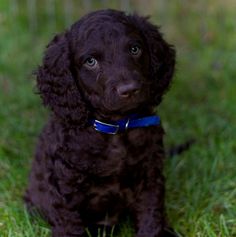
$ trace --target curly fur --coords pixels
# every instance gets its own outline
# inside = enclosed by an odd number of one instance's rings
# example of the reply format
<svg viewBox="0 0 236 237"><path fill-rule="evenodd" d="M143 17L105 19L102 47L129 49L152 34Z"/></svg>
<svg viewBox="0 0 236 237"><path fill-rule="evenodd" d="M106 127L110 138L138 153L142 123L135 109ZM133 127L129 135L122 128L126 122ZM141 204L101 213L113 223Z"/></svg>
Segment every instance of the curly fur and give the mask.
<svg viewBox="0 0 236 237"><path fill-rule="evenodd" d="M31 210L35 206L47 219L52 226L52 237L86 236L84 227L101 226L112 226L118 223L124 216L129 215L133 221L135 229L135 237L159 237L176 236L166 231L167 225L164 208L164 178L162 174L164 157L163 138L164 132L162 126L132 129L120 134L110 135L97 132L89 123L89 119L96 118L105 121L115 120L127 116L132 113L144 115L150 115L161 101L163 95L169 87L173 75L175 62L175 51L163 38L158 28L150 23L147 18L134 15L127 15L122 12L113 10L101 10L86 15L65 32L56 36L47 47L42 65L37 69L37 87L44 103L52 112L47 123L40 136L31 170L29 185L25 197L27 205ZM121 87L138 84L138 93L121 96L118 92ZM129 46L138 42L141 46L142 53L139 57L130 55ZM86 58L92 56L96 58L99 64L95 69L86 67Z"/></svg>

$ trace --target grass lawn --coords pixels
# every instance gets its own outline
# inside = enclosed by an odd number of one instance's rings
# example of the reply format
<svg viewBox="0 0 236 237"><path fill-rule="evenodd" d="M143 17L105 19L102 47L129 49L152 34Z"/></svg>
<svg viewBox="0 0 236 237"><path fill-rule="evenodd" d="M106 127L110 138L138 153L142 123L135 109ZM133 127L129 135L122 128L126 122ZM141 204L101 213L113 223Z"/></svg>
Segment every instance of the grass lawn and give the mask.
<svg viewBox="0 0 236 237"><path fill-rule="evenodd" d="M236 4L230 0L222 0L195 1L199 3L184 2L173 0L171 4L166 6L164 14L157 11L152 17L152 21L162 25L162 29L169 41L176 45L178 56L178 61L175 79L171 89L166 96L159 110L167 134L165 142L167 147L176 144L183 142L190 138L196 138L196 144L187 152L166 161L167 193L166 204L170 222L176 230L188 237L236 237L236 167L235 163L236 151L236 84L235 80L236 72L236 24ZM39 64L43 53L43 49L54 33L63 29L62 25L53 28L47 26L47 20L41 21L37 32L30 31L24 16L24 12L15 20L9 7L9 1L3 0L0 4L0 237L47 237L51 235L47 225L40 219L32 221L23 208L22 195L26 186L29 169L37 136L47 116L47 111L42 107L38 96L34 94L34 80L31 75L32 70ZM131 237L129 227L124 227L120 237Z"/></svg>

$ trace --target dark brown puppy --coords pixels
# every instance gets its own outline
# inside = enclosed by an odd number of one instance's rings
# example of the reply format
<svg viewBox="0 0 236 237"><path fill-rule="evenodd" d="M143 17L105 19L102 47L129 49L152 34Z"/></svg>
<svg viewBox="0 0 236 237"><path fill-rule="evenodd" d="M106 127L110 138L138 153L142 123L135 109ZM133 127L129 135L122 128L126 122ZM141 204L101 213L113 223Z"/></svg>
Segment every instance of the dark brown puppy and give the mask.
<svg viewBox="0 0 236 237"><path fill-rule="evenodd" d="M117 224L123 214L129 213L135 225L135 237L159 237L176 236L166 230L167 225L164 208L164 178L162 174L164 157L163 138L164 131L161 125L128 129L113 135L97 131L91 124L91 119L97 119L104 122L115 121L134 114L140 117L153 115L155 106L159 104L172 79L175 62L175 52L172 46L165 42L157 27L149 23L147 19L136 15L127 15L122 12L113 10L102 10L87 15L73 25L70 29L54 38L47 47L42 66L37 69L37 86L42 98L44 105L50 108L52 113L39 139L35 158L33 162L29 185L25 197L28 206L37 208L45 215L52 227L52 237L79 237L86 236L85 227L93 225L102 225L111 226Z"/></svg>

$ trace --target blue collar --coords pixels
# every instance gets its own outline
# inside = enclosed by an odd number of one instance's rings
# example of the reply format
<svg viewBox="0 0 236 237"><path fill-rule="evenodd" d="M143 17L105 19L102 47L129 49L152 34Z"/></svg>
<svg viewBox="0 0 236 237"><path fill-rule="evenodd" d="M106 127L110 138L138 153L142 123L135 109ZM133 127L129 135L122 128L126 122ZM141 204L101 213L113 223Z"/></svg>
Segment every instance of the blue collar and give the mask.
<svg viewBox="0 0 236 237"><path fill-rule="evenodd" d="M120 132L123 132L130 128L135 128L144 127L155 126L160 125L160 119L159 117L155 115L144 117L138 117L135 115L131 115L130 117L115 121L109 122L110 123L105 123L95 119L90 120L90 123L97 131L108 134L116 134Z"/></svg>

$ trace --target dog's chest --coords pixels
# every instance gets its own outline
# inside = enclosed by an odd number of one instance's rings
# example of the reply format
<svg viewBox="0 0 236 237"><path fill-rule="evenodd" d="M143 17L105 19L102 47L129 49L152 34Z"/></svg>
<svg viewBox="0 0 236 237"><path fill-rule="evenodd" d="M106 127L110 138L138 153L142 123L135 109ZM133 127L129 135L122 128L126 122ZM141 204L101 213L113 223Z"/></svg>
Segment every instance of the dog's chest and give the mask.
<svg viewBox="0 0 236 237"><path fill-rule="evenodd" d="M90 170L93 174L87 193L87 200L84 206L86 209L85 213L91 217L101 216L102 218L93 220L99 224L104 224L104 218L106 216L106 222L113 225L118 218L119 210L122 210L124 202L128 205L132 204L139 189L138 187L142 184L142 175L144 172L143 163L148 160L149 153L148 150L153 144L153 138L150 134L150 130L144 130L140 129L138 130L134 130L127 133L113 136L102 136L99 134L95 143L88 139L92 143L87 144L89 148L91 156L87 158L92 161ZM93 144L97 148L93 151ZM91 152L97 150L92 156Z"/></svg>
<svg viewBox="0 0 236 237"><path fill-rule="evenodd" d="M87 139L88 142L83 149L84 149L84 158L88 161L90 161L90 165L89 169L95 174L99 176L103 176L118 175L124 172L125 169L138 163L144 159L148 159L147 154L151 152L147 152L153 145L155 140L150 129L136 129L123 134L113 135L109 135L97 134L89 139Z"/></svg>
<svg viewBox="0 0 236 237"><path fill-rule="evenodd" d="M70 152L70 156L68 156L76 168L76 172L78 172L82 178L79 181L75 180L86 195L81 209L85 218L91 220L91 217L94 217L94 222L103 224L104 218L109 215L107 222L114 224L120 211L123 207L122 204L128 205L133 203L142 185L146 172L148 172L148 167L150 159L154 154L156 145L162 136L156 128L142 128L128 131L122 134L112 135L103 134L90 130L86 133L71 137L68 144L69 149L64 152Z"/></svg>

